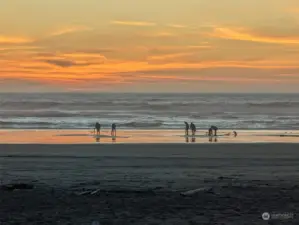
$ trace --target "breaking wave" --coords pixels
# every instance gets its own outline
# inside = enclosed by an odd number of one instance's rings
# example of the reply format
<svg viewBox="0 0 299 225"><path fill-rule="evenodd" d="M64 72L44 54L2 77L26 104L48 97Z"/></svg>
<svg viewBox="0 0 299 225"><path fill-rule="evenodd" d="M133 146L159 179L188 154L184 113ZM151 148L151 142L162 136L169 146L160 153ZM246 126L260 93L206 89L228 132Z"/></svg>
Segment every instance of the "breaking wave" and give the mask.
<svg viewBox="0 0 299 225"><path fill-rule="evenodd" d="M116 123L118 128L135 129L184 129L184 121L190 122L194 122L199 129L205 129L212 124L224 129L234 128L247 129L289 129L299 128L299 95L260 95L256 95L202 94L85 94L81 95L77 94L22 94L16 95L4 94L0 94L0 128L17 128L86 129L92 128L97 120L105 127L110 128L112 123Z"/></svg>

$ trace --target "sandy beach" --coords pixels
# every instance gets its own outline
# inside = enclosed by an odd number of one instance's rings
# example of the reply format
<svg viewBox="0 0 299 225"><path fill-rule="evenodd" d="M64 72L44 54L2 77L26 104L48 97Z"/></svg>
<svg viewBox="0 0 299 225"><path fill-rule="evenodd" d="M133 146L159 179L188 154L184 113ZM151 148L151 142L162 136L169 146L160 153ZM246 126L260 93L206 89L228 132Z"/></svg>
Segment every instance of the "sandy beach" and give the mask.
<svg viewBox="0 0 299 225"><path fill-rule="evenodd" d="M111 137L110 130L106 129L102 130L100 136L95 136L93 129L83 129L79 130L67 129L46 129L42 130L28 129L11 129L9 130L0 130L0 143L21 144L100 144L147 143L212 143L282 143L299 143L299 132L296 130L236 130L238 134L236 138L233 135L233 130L220 130L217 137L208 137L206 134L207 130L198 129L195 136L190 135L187 138L184 134L184 130L179 129L167 130L142 129L134 130L123 129L117 130L117 137Z"/></svg>
<svg viewBox="0 0 299 225"><path fill-rule="evenodd" d="M1 174L2 185L20 182L34 185L34 189L13 191L3 188L0 192L1 200L0 220L2 224L90 224L94 221L98 221L102 224L207 224L268 224L262 218L262 212L268 212L272 215L269 224L298 224L297 216L299 203L299 186L298 143L254 143L196 144L176 143L136 144L120 143L116 145L106 144L99 145L81 144L0 144ZM181 193L200 188L196 193L185 196Z"/></svg>

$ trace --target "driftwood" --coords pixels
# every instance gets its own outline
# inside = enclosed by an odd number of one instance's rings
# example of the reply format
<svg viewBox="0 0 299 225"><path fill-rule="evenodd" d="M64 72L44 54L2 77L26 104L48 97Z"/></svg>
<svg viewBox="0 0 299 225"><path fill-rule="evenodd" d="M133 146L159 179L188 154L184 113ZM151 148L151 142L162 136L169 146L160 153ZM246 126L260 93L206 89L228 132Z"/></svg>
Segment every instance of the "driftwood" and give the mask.
<svg viewBox="0 0 299 225"><path fill-rule="evenodd" d="M79 192L74 192L74 194L79 196L84 195L93 195L99 192L100 190L101 189L97 189L95 190L91 190Z"/></svg>
<svg viewBox="0 0 299 225"><path fill-rule="evenodd" d="M35 188L33 187L35 186L31 184L21 183L15 183L17 184L12 184L4 185L0 186L0 189L3 190L10 191L19 190L23 189L22 190L26 189L26 190Z"/></svg>
<svg viewBox="0 0 299 225"><path fill-rule="evenodd" d="M199 192L208 192L212 190L214 188L210 187L202 187L204 188L200 188L191 190L184 192L181 193L182 196L189 196L195 194Z"/></svg>
<svg viewBox="0 0 299 225"><path fill-rule="evenodd" d="M84 192L76 193L74 194L81 196L82 195L86 195L90 193L90 191L82 191Z"/></svg>
<svg viewBox="0 0 299 225"><path fill-rule="evenodd" d="M89 194L93 195L99 192L100 190L101 189L97 189Z"/></svg>

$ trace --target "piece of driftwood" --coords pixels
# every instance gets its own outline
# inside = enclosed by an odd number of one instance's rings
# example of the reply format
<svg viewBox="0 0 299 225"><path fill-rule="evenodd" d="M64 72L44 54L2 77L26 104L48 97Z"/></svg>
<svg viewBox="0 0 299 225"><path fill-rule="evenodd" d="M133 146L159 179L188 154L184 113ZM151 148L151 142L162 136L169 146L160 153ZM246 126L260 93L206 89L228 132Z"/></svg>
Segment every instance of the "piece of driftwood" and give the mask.
<svg viewBox="0 0 299 225"><path fill-rule="evenodd" d="M33 187L35 186L31 184L21 183L17 183L15 184L9 184L0 186L1 191L2 190L11 191L18 190L22 190L26 189L26 190L35 188Z"/></svg>
<svg viewBox="0 0 299 225"><path fill-rule="evenodd" d="M84 195L93 195L99 192L100 190L101 189L97 189L93 191L91 190L84 191L78 192L73 192L74 194L79 196Z"/></svg>
<svg viewBox="0 0 299 225"><path fill-rule="evenodd" d="M101 189L97 189L89 194L93 195L99 192L100 190Z"/></svg>
<svg viewBox="0 0 299 225"><path fill-rule="evenodd" d="M204 188L200 188L191 190L184 192L181 193L182 196L189 196L195 194L199 192L207 192L212 190L212 188L210 187L202 187Z"/></svg>
<svg viewBox="0 0 299 225"><path fill-rule="evenodd" d="M90 193L90 191L85 191L81 192L75 194L80 196L83 195L91 194Z"/></svg>

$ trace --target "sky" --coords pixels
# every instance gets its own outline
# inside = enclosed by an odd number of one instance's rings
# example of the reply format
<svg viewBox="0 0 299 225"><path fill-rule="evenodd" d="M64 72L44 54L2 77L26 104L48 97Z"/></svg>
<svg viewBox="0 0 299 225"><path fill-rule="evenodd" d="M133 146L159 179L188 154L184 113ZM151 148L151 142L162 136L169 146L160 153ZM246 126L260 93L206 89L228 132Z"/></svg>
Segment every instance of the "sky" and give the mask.
<svg viewBox="0 0 299 225"><path fill-rule="evenodd" d="M298 92L299 76L299 0L293 0L90 0L0 0L0 92L50 92L65 91L100 92Z"/></svg>

